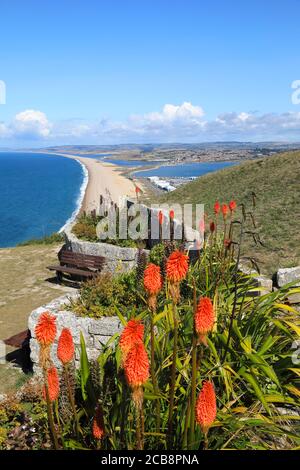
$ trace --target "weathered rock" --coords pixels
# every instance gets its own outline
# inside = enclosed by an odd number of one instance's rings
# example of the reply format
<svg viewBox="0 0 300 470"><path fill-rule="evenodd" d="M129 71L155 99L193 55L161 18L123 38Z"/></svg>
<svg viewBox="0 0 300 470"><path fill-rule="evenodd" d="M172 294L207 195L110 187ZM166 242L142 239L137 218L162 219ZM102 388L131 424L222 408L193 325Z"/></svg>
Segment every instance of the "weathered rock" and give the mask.
<svg viewBox="0 0 300 470"><path fill-rule="evenodd" d="M300 293L293 293L287 297L287 301L291 304L300 304Z"/></svg>
<svg viewBox="0 0 300 470"><path fill-rule="evenodd" d="M273 280L263 275L258 274L256 271L241 264L240 263L239 268L240 272L248 276L247 283L248 281L251 289L249 293L251 296L256 297L264 295L273 291ZM254 288L259 288L257 290Z"/></svg>
<svg viewBox="0 0 300 470"><path fill-rule="evenodd" d="M298 267L288 268L283 268L278 270L277 275L277 283L279 287L281 287L289 283L294 282L296 286L300 286L300 266L296 266Z"/></svg>

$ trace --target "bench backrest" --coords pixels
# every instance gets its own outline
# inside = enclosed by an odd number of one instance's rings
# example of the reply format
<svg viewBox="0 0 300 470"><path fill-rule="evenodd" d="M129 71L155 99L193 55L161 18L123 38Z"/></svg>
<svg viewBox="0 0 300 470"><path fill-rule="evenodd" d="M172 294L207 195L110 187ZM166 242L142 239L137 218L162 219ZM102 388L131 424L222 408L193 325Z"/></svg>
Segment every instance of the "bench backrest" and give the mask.
<svg viewBox="0 0 300 470"><path fill-rule="evenodd" d="M59 256L60 264L79 268L99 271L102 269L105 259L104 257L98 256L88 255L74 252L66 250L60 250Z"/></svg>

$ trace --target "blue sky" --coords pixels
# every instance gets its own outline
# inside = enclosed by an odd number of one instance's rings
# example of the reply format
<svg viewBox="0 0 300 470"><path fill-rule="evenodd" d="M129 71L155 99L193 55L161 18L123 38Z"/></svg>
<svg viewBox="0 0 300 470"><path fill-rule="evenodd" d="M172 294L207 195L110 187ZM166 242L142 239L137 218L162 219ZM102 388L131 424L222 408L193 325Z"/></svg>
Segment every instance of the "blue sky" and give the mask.
<svg viewBox="0 0 300 470"><path fill-rule="evenodd" d="M296 0L209 1L191 0L44 0L1 0L0 57L0 78L6 85L6 104L0 104L0 147L9 143L16 145L28 144L47 145L55 143L104 143L165 141L248 140L300 140L300 104L293 104L291 83L300 78L300 2Z"/></svg>

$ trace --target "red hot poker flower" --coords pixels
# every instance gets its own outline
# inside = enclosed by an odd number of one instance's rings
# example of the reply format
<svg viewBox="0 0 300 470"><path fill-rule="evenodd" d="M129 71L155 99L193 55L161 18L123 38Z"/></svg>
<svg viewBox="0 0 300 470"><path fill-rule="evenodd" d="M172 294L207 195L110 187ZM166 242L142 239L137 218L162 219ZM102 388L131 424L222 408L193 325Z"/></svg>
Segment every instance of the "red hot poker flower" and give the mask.
<svg viewBox="0 0 300 470"><path fill-rule="evenodd" d="M237 205L235 200L231 200L229 203L229 208L232 213L235 209L236 209Z"/></svg>
<svg viewBox="0 0 300 470"><path fill-rule="evenodd" d="M212 220L210 223L210 229L211 233L215 232L216 226L214 222Z"/></svg>
<svg viewBox="0 0 300 470"><path fill-rule="evenodd" d="M221 207L219 201L216 201L214 205L214 211L216 215L218 215L220 211Z"/></svg>
<svg viewBox="0 0 300 470"><path fill-rule="evenodd" d="M161 290L162 286L162 279L160 267L152 263L149 263L144 272L144 286L148 293L152 295L157 295L160 290Z"/></svg>
<svg viewBox="0 0 300 470"><path fill-rule="evenodd" d="M72 335L69 329L67 328L63 328L63 329L60 336L58 341L57 354L58 359L64 364L67 364L73 360L75 350Z"/></svg>
<svg viewBox="0 0 300 470"><path fill-rule="evenodd" d="M102 410L100 406L98 406L94 417L93 419L92 430L93 437L98 440L102 439L105 433L104 423Z"/></svg>
<svg viewBox="0 0 300 470"><path fill-rule="evenodd" d="M202 297L199 302L194 317L195 330L199 337L200 341L206 344L206 335L213 329L215 318L213 305L211 299L207 297Z"/></svg>
<svg viewBox="0 0 300 470"><path fill-rule="evenodd" d="M56 328L56 317L52 315L47 311L44 311L40 316L37 324L35 328L35 334L38 341L42 346L49 346L54 342L56 334L57 329Z"/></svg>
<svg viewBox="0 0 300 470"><path fill-rule="evenodd" d="M222 213L224 218L226 218L228 212L228 208L227 204L223 204L222 207Z"/></svg>
<svg viewBox="0 0 300 470"><path fill-rule="evenodd" d="M119 344L121 350L123 354L123 360L127 354L133 346L137 343L141 343L143 341L144 329L144 325L138 320L133 319L129 320L120 337Z"/></svg>
<svg viewBox="0 0 300 470"><path fill-rule="evenodd" d="M147 353L144 344L141 342L137 342L131 349L128 353L125 360L124 365L124 370L126 379L129 386L134 389L140 387L145 384L149 377L149 361Z"/></svg>
<svg viewBox="0 0 300 470"><path fill-rule="evenodd" d="M182 281L185 277L188 271L188 256L182 252L176 249L169 257L167 261L166 268L167 277L170 282L175 283Z"/></svg>
<svg viewBox="0 0 300 470"><path fill-rule="evenodd" d="M46 377L48 389L49 399L52 402L58 399L60 388L59 383L59 379L57 369L53 366L47 370L47 375ZM43 394L45 401L46 399L46 387L44 387Z"/></svg>
<svg viewBox="0 0 300 470"><path fill-rule="evenodd" d="M136 194L138 194L142 192L140 188L137 186L136 185L135 190Z"/></svg>
<svg viewBox="0 0 300 470"><path fill-rule="evenodd" d="M197 400L196 407L196 421L201 427L203 433L206 434L211 426L214 422L216 418L217 411L216 398L214 387L210 381L203 382L204 383Z"/></svg>
<svg viewBox="0 0 300 470"><path fill-rule="evenodd" d="M161 211L159 211L158 216L159 225L163 225L164 217L163 212Z"/></svg>
<svg viewBox="0 0 300 470"><path fill-rule="evenodd" d="M173 209L171 209L169 213L169 216L171 220L173 220L175 216L175 213Z"/></svg>

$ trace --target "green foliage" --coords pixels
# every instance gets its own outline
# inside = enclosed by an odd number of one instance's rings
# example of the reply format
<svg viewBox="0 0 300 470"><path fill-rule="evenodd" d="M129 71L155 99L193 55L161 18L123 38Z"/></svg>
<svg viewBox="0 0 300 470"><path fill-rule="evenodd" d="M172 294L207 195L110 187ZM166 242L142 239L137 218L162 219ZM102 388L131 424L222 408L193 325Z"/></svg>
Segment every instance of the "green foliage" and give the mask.
<svg viewBox="0 0 300 470"><path fill-rule="evenodd" d="M158 243L151 249L149 259L150 262L155 264L161 266L164 260L165 256L165 248L163 244L162 243Z"/></svg>
<svg viewBox="0 0 300 470"><path fill-rule="evenodd" d="M95 278L84 283L82 287L81 287L79 299L71 302L69 309L80 315L94 317L109 316L116 315L116 311L119 310L125 311L130 306L140 303L139 296L137 292L137 281L135 271L129 273L125 273L115 277L108 273L102 274Z"/></svg>
<svg viewBox="0 0 300 470"><path fill-rule="evenodd" d="M41 245L50 245L58 243L62 243L64 242L64 238L62 234L58 233L54 233L49 236L46 236L42 238L29 240L18 244L17 246L22 246Z"/></svg>

